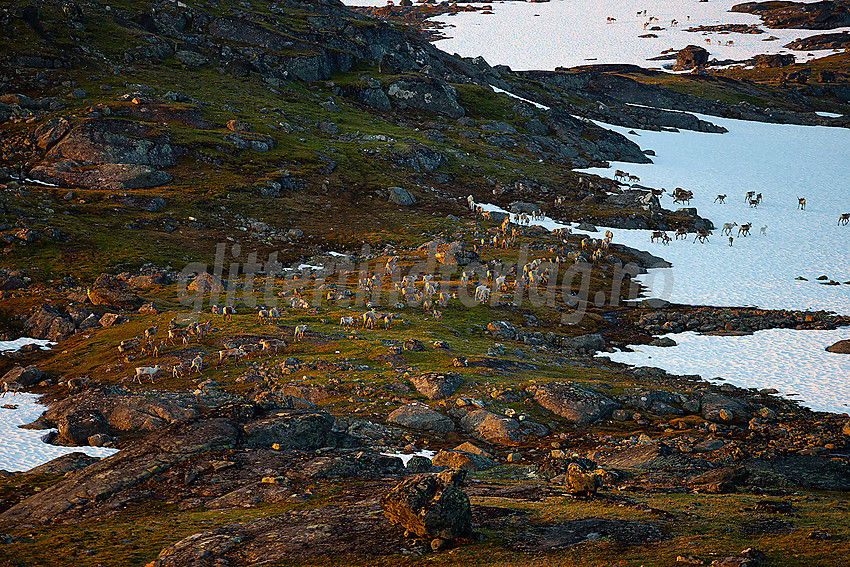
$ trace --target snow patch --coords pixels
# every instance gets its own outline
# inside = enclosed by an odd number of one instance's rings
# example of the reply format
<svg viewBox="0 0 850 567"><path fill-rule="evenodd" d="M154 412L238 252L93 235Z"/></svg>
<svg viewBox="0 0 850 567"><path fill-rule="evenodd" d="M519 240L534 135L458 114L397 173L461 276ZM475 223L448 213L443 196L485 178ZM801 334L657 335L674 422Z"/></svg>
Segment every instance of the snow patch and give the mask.
<svg viewBox="0 0 850 567"><path fill-rule="evenodd" d="M9 471L25 471L68 453L83 452L89 455L102 458L117 453L117 449L97 447L69 447L50 445L41 440L50 430L36 430L22 429L18 426L34 422L44 412L45 406L37 402L38 396L34 394L16 394L5 396L0 404L0 437L3 441L3 448L0 452L0 468Z"/></svg>
<svg viewBox="0 0 850 567"><path fill-rule="evenodd" d="M771 329L744 336L723 336L703 335L692 332L664 335L677 342L676 347L630 346L635 352L599 353L613 361L631 365L657 367L674 374L699 374L706 380L719 377L737 386L745 388L775 388L785 397L791 396L805 406L817 411L844 413L850 412L850 382L846 378L850 373L850 355L826 352L825 348L840 340L850 339L850 326L834 330L811 330Z"/></svg>

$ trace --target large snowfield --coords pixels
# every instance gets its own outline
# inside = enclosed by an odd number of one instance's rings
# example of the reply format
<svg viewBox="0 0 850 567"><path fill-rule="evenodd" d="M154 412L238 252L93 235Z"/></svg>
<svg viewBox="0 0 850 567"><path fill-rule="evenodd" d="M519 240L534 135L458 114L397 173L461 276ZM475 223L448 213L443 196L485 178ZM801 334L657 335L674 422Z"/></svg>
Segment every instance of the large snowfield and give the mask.
<svg viewBox="0 0 850 567"><path fill-rule="evenodd" d="M690 44L702 46L710 52L710 59L743 61L759 53L793 53L799 62L832 54L831 50L805 52L795 51L782 47L796 39L828 32L818 30L781 30L765 28L757 15L729 12L730 8L744 0L712 0L707 2L672 0L624 0L620 2L601 2L594 0L553 0L545 3L532 3L517 1L486 3L492 6L494 13L468 12L438 16L432 20L451 26L441 30L448 38L434 44L444 51L467 57L483 56L491 65L502 64L517 70L533 70L607 63L627 63L649 68L660 68L670 61L651 61L669 49L679 50ZM753 34L710 32L687 32L690 27L736 24L758 25L765 33ZM343 0L347 5L380 6L387 4L385 0ZM650 33L658 38L639 38ZM657 18L644 28L650 17ZM659 26L662 30L652 31L651 26ZM840 28L829 32L837 32L848 28ZM815 0L802 0L809 4ZM771 36L778 38L766 41Z"/></svg>
<svg viewBox="0 0 850 567"><path fill-rule="evenodd" d="M679 186L695 193L691 206L717 226L708 243L694 243L694 236L665 245L650 242L651 231L612 228L615 242L650 252L670 262L673 267L651 270L638 278L647 288L646 295L684 304L723 306L755 306L767 309L824 310L850 315L850 255L847 250L850 227L837 224L840 214L850 212L850 129L781 125L699 116L729 129L725 134L637 131L611 126L646 149L654 149L653 164L612 163L610 168L585 170L612 178L618 168L641 178L641 185L672 190ZM850 401L850 357L824 352L825 346L850 337L850 328L826 332L774 330L757 333L751 337L702 337L689 333L670 335L680 346L663 349L635 345L635 353L604 354L619 362L658 367L674 373L699 374L704 378L721 377L744 387L775 388L786 394L794 390L802 404L821 411L847 412ZM721 233L723 223L752 224L751 237L739 237L735 226L732 245ZM748 191L761 192L765 200L753 209L743 199ZM677 209L668 193L661 196L663 208ZM540 224L550 229L564 226L548 218ZM718 194L726 194L726 204L714 203ZM806 199L805 211L798 208L798 196ZM607 227L597 227L600 231L589 235L600 238ZM824 285L822 275L839 285ZM500 210L486 204L485 209Z"/></svg>

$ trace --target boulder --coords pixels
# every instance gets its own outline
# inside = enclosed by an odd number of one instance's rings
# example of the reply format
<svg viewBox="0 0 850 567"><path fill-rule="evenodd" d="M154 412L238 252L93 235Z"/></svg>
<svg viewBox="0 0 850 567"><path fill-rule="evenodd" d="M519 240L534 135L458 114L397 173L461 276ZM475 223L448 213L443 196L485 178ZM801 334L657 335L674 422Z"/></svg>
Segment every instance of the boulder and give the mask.
<svg viewBox="0 0 850 567"><path fill-rule="evenodd" d="M566 382L537 385L534 398L541 406L566 419L579 425L586 425L600 419L608 418L614 410L620 405L601 394L582 386Z"/></svg>
<svg viewBox="0 0 850 567"><path fill-rule="evenodd" d="M88 445L88 439L97 434L106 434L108 431L108 423L105 417L100 412L91 410L77 410L64 415L57 423L60 436L69 441L75 445Z"/></svg>
<svg viewBox="0 0 850 567"><path fill-rule="evenodd" d="M469 537L472 533L470 501L465 492L460 488L466 477L466 471L449 470L436 474L423 474L402 481L387 493L380 501L385 516L391 524L401 525L404 529L420 538L452 540L462 537Z"/></svg>
<svg viewBox="0 0 850 567"><path fill-rule="evenodd" d="M709 421L720 422L740 422L748 420L751 415L750 409L746 402L714 393L709 392L702 395L702 408L701 413L703 418Z"/></svg>
<svg viewBox="0 0 850 567"><path fill-rule="evenodd" d="M641 209L648 211L660 211L662 207L658 198L650 191L634 189L628 189L619 194L614 194L607 197L606 202L616 206L627 208Z"/></svg>
<svg viewBox="0 0 850 567"><path fill-rule="evenodd" d="M127 310L135 310L142 304L142 300L123 282L112 275L108 274L102 273L87 291L88 298L95 305L105 305Z"/></svg>
<svg viewBox="0 0 850 567"><path fill-rule="evenodd" d="M119 190L155 187L168 183L172 180L172 176L151 166L142 164L110 163L91 166L83 166L76 162L64 160L48 165L41 165L34 168L30 171L30 177L52 184L67 186L77 186L102 189Z"/></svg>
<svg viewBox="0 0 850 567"><path fill-rule="evenodd" d="M428 372L412 377L411 381L419 392L431 400L442 399L446 398L453 394L462 383L463 381L462 377L456 373L448 373Z"/></svg>
<svg viewBox="0 0 850 567"><path fill-rule="evenodd" d="M417 201L415 196L408 191L400 187L391 187L388 189L389 193L389 201L402 206L409 206L415 204Z"/></svg>
<svg viewBox="0 0 850 567"><path fill-rule="evenodd" d="M49 149L65 135L70 129L70 123L63 117L58 117L47 120L38 127L34 133L36 140L36 144L41 148L45 150Z"/></svg>
<svg viewBox="0 0 850 567"><path fill-rule="evenodd" d="M185 50L178 50L174 55L174 59L189 67L199 67L209 63L209 59L204 55L195 51Z"/></svg>
<svg viewBox="0 0 850 567"><path fill-rule="evenodd" d="M456 449L454 450L441 450L432 458L431 462L433 466L444 466L453 469L464 470L473 472L475 471L486 470L497 465L495 461L490 458L483 455L462 451Z"/></svg>
<svg viewBox="0 0 850 567"><path fill-rule="evenodd" d="M435 257L439 263L449 266L465 266L475 262L480 262L480 256L473 250L467 249L462 242L453 242L449 243L441 244L436 248Z"/></svg>
<svg viewBox="0 0 850 567"><path fill-rule="evenodd" d="M0 380L0 382L8 384L16 383L24 387L29 387L41 382L45 374L40 370L33 366L24 367L17 365L6 373Z"/></svg>
<svg viewBox="0 0 850 567"><path fill-rule="evenodd" d="M708 62L709 52L701 47L693 45L688 45L688 46L679 51L676 56L676 67L683 69L688 69L705 66Z"/></svg>
<svg viewBox="0 0 850 567"><path fill-rule="evenodd" d="M148 124L113 118L91 118L83 121L72 128L46 155L47 161L56 161L68 159L87 164L132 164L147 165L157 168L175 166L181 153L180 147L172 145L170 137Z"/></svg>
<svg viewBox="0 0 850 567"><path fill-rule="evenodd" d="M27 320L25 324L28 335L34 338L45 339L58 342L74 332L75 328L74 322L68 317L61 313L54 307L48 304L41 304Z"/></svg>
<svg viewBox="0 0 850 567"><path fill-rule="evenodd" d="M226 290L226 283L216 276L207 272L202 272L196 276L194 280L188 285L187 290L205 293L219 293Z"/></svg>
<svg viewBox="0 0 850 567"><path fill-rule="evenodd" d="M517 420L496 414L486 410L476 408L469 411L465 408L454 408L450 413L458 420L460 427L464 432L481 441L488 443L513 446L524 442L539 432L536 428L523 427Z"/></svg>
<svg viewBox="0 0 850 567"><path fill-rule="evenodd" d="M676 396L668 392L660 390L646 390L634 394L627 399L626 403L638 409L652 413L656 415L677 415L683 412L670 404L681 403L681 400Z"/></svg>
<svg viewBox="0 0 850 567"><path fill-rule="evenodd" d="M465 115L464 109L457 102L457 91L443 80L435 78L410 76L390 84L387 90L387 94L392 101L401 108L409 107L444 115L453 118L459 118Z"/></svg>
<svg viewBox="0 0 850 567"><path fill-rule="evenodd" d="M606 345L604 338L598 334L587 334L563 340L561 346L565 348L577 350L581 352L593 353L604 349Z"/></svg>
<svg viewBox="0 0 850 567"><path fill-rule="evenodd" d="M360 103L381 111L388 111L392 109L391 101L384 91L379 88L371 88L369 89L364 89L358 92L357 99Z"/></svg>
<svg viewBox="0 0 850 567"><path fill-rule="evenodd" d="M602 480L608 473L598 468L596 463L585 458L557 456L549 455L539 469L539 473L555 485L559 485L569 493L578 496L588 496L596 493L599 487L603 484Z"/></svg>
<svg viewBox="0 0 850 567"><path fill-rule="evenodd" d="M783 67L792 65L796 62L796 58L794 54L757 54L752 59L753 65L757 68L766 68Z"/></svg>
<svg viewBox="0 0 850 567"><path fill-rule="evenodd" d="M825 350L832 353L845 354L850 354L850 340L841 340L825 348Z"/></svg>
<svg viewBox="0 0 850 567"><path fill-rule="evenodd" d="M429 431L439 434L444 434L455 430L455 424L450 418L432 409L426 405L418 403L412 403L398 408L389 414L386 422L416 430Z"/></svg>
<svg viewBox="0 0 850 567"><path fill-rule="evenodd" d="M503 340L513 340L516 336L516 330L510 322L506 321L494 321L489 323L487 327L494 339Z"/></svg>
<svg viewBox="0 0 850 567"><path fill-rule="evenodd" d="M334 437L332 430L334 419L330 414L314 411L282 410L264 418L253 420L244 426L245 444L249 447L260 448L275 445L282 449L311 449L333 445Z"/></svg>
<svg viewBox="0 0 850 567"><path fill-rule="evenodd" d="M411 339L406 339L401 347L406 351L417 352L424 352L425 348L423 343L417 339Z"/></svg>
<svg viewBox="0 0 850 567"><path fill-rule="evenodd" d="M107 328L120 323L124 322L124 317L118 314L112 313L106 313L98 319L98 324L103 328Z"/></svg>

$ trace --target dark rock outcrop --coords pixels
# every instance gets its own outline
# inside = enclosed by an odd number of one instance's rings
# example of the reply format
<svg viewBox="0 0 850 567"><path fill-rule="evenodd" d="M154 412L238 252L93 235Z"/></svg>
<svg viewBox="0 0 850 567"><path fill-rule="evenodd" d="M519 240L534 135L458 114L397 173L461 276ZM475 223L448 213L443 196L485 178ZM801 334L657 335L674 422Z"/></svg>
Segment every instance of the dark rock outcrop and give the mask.
<svg viewBox="0 0 850 567"><path fill-rule="evenodd" d="M6 373L0 380L0 382L7 384L15 383L26 388L35 385L43 379L45 373L33 366L24 367L17 365Z"/></svg>
<svg viewBox="0 0 850 567"><path fill-rule="evenodd" d="M705 66L708 62L709 52L701 47L693 45L688 45L688 46L679 51L676 56L676 67L683 69L688 69Z"/></svg>
<svg viewBox="0 0 850 567"><path fill-rule="evenodd" d="M0 524L33 523L44 524L67 519L69 514L84 515L88 514L99 515L97 507L118 493L145 482L152 477L200 456L225 450L246 448L273 441L279 444L311 449L328 446L334 437L331 431L333 418L321 412L290 410L264 410L258 405L247 403L236 403L217 408L204 415L175 423L132 443L118 452L89 466L77 473L32 496L0 514Z"/></svg>
<svg viewBox="0 0 850 567"><path fill-rule="evenodd" d="M459 118L464 116L465 112L458 102L456 89L441 79L415 76L412 75L401 80L395 81L388 86L386 93L393 102L400 108L413 108L447 116L453 118Z"/></svg>
<svg viewBox="0 0 850 567"><path fill-rule="evenodd" d="M53 161L68 159L85 164L132 164L147 165L157 168L175 166L181 150L172 144L170 137L145 124L111 118L91 118L83 121L75 126L48 152L46 159Z"/></svg>
<svg viewBox="0 0 850 567"><path fill-rule="evenodd" d="M454 540L460 537L469 537L472 533L470 500L461 488L467 471L446 471L438 474L426 474L406 479L397 485L381 499L381 505L385 515L391 524L398 524L416 536L429 539L440 538L447 540Z"/></svg>

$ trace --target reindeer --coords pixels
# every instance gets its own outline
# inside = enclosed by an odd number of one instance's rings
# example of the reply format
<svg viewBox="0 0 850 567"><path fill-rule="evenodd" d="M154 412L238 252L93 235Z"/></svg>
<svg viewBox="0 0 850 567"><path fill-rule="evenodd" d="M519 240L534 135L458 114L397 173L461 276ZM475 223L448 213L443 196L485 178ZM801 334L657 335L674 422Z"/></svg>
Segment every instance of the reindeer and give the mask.
<svg viewBox="0 0 850 567"><path fill-rule="evenodd" d="M841 214L838 221L838 225L842 225L847 226L850 221L850 213L843 213L845 214Z"/></svg>
<svg viewBox="0 0 850 567"><path fill-rule="evenodd" d="M756 192L754 191L748 191L745 196L745 198L744 202L747 203L755 196Z"/></svg>
<svg viewBox="0 0 850 567"><path fill-rule="evenodd" d="M752 227L752 223L746 223L741 225L740 225L739 229L738 234L739 237L743 236L744 237L749 236L751 227Z"/></svg>
<svg viewBox="0 0 850 567"><path fill-rule="evenodd" d="M688 234L688 232L687 228L681 227L676 230L675 237L675 239L678 240L680 236L684 239L686 239Z"/></svg>
<svg viewBox="0 0 850 567"><path fill-rule="evenodd" d="M695 244L698 240L702 243L709 242L709 237L711 234L711 232L703 229L698 229L696 235L694 242Z"/></svg>
<svg viewBox="0 0 850 567"><path fill-rule="evenodd" d="M731 223L724 223L721 232L721 234L726 234L730 236L731 236L731 232L734 227L739 225L735 222Z"/></svg>
<svg viewBox="0 0 850 567"><path fill-rule="evenodd" d="M723 195L718 194L714 201L715 203L719 202L721 204L725 204L725 200L727 196L726 194L721 194Z"/></svg>
<svg viewBox="0 0 850 567"><path fill-rule="evenodd" d="M798 196L798 208L801 210L805 210L806 204L806 199L804 198L799 198Z"/></svg>
<svg viewBox="0 0 850 567"><path fill-rule="evenodd" d="M653 231L651 234L651 242L653 242L657 239L662 240L660 241L664 242L666 236L669 243L669 238L664 231Z"/></svg>

